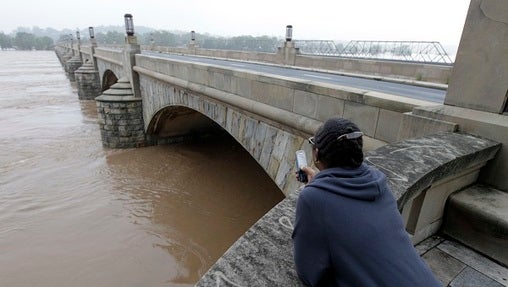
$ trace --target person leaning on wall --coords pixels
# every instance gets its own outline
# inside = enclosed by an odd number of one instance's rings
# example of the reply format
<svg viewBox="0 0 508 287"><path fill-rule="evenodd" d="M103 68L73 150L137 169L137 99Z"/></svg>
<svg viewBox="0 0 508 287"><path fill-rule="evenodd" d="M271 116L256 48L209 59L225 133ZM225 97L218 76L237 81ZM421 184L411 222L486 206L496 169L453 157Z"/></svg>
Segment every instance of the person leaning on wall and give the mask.
<svg viewBox="0 0 508 287"><path fill-rule="evenodd" d="M295 227L292 235L294 246L294 259L299 278L308 286L399 286L424 287L441 286L426 264L417 253L404 227L403 222L385 175L376 168L363 163L363 144L362 133L355 123L343 118L333 118L326 121L309 140L312 146L313 160L319 172L309 167L301 168L309 180L297 200Z"/></svg>

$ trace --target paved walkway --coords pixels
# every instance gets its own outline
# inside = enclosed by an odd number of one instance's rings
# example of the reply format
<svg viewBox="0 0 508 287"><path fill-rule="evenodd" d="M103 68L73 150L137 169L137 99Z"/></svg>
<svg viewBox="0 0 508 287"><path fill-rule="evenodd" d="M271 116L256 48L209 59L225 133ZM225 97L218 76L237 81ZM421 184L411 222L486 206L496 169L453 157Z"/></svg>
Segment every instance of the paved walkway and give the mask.
<svg viewBox="0 0 508 287"><path fill-rule="evenodd" d="M434 236L415 246L422 257L428 264L434 273L444 286L457 287L495 287L508 286L508 268L503 266L454 241L446 240L438 236Z"/></svg>

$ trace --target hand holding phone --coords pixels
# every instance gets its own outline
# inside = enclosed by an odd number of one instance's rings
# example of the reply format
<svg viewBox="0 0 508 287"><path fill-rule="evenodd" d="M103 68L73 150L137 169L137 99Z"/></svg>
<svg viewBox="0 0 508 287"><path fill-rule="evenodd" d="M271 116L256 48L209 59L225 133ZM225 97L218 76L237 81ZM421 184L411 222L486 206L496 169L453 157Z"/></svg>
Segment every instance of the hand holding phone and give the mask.
<svg viewBox="0 0 508 287"><path fill-rule="evenodd" d="M307 166L307 161L305 152L302 150L297 150L296 153L296 161L297 173L297 177L298 181L305 183L309 182L308 181L308 178L306 173L301 169L306 166Z"/></svg>

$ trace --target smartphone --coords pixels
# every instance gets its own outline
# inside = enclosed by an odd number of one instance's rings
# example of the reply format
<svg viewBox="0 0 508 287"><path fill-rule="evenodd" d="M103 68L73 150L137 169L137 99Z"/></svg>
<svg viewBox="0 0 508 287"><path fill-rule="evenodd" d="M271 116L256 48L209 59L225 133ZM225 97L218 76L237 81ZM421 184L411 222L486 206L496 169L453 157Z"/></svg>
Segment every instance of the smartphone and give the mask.
<svg viewBox="0 0 508 287"><path fill-rule="evenodd" d="M297 175L298 181L305 183L309 182L308 181L307 175L305 173L302 169L304 166L307 166L307 162L306 155L304 151L305 150L297 150L296 153L296 159Z"/></svg>

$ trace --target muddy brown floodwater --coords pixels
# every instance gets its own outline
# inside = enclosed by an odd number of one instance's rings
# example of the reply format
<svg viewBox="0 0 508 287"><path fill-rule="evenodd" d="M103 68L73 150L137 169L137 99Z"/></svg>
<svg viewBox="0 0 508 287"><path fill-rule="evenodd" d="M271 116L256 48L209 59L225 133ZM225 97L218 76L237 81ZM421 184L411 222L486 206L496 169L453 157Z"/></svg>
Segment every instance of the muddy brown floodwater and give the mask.
<svg viewBox="0 0 508 287"><path fill-rule="evenodd" d="M209 139L198 142L120 150L102 148L94 101L79 101L75 87L70 84L53 51L35 52L0 51L0 286L192 286L238 237L274 205L283 199L283 195L253 159L233 139L226 137Z"/></svg>

